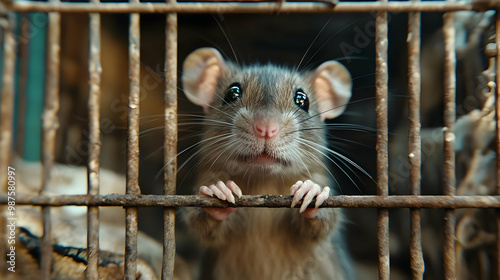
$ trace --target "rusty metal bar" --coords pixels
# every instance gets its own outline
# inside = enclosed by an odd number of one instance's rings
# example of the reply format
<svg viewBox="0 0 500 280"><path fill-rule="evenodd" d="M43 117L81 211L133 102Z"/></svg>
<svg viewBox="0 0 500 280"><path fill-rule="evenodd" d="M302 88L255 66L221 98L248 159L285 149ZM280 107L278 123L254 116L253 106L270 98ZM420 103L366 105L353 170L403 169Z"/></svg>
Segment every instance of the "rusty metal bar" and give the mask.
<svg viewBox="0 0 500 280"><path fill-rule="evenodd" d="M195 195L135 195L131 194L89 195L35 195L17 194L16 205L52 206L52 207L73 205L78 206L101 206L136 207L258 207L275 208L290 207L292 196L250 195L244 195L233 204L210 197ZM409 195L401 196L397 195L385 196L372 195L360 196L340 196L331 196L320 206L329 208L333 207L356 208L429 208L433 209L444 208L500 208L500 196L419 196ZM8 204L6 194L0 194L0 205Z"/></svg>
<svg viewBox="0 0 500 280"><path fill-rule="evenodd" d="M44 109L42 117L43 132L42 145L42 185L40 190L40 194L44 193L48 186L51 174L52 168L54 164L56 134L59 127L58 113L59 109L59 90L60 68L60 14L57 12L50 12L48 19L47 52L46 60L47 66L46 76L47 74L45 92ZM52 247L51 221L50 212L50 206L43 206L42 209L44 233L41 242L41 270L42 272L41 279L51 279ZM51 0L50 3L56 6L59 0Z"/></svg>
<svg viewBox="0 0 500 280"><path fill-rule="evenodd" d="M495 90L496 96L495 100L496 104L496 156L496 165L497 169L496 174L496 185L497 183L496 193L500 195L500 129L500 11L497 9L496 16L496 33L495 37L496 59L496 88ZM497 231L496 250L496 260L497 258L496 267L496 275L497 279L500 279L500 209L497 209L496 212Z"/></svg>
<svg viewBox="0 0 500 280"><path fill-rule="evenodd" d="M384 197L388 196L388 123L387 115L388 107L387 103L388 91L388 59L387 55L388 45L388 30L387 13L383 12L379 12L376 16L375 54L376 64L376 101L377 129L377 140L376 144L377 158L377 195ZM389 214L388 209L378 209L377 218L378 264L379 279L384 280L389 280L390 276L389 241ZM380 0L380 4L385 4L388 0Z"/></svg>
<svg viewBox="0 0 500 280"><path fill-rule="evenodd" d="M20 62L19 63L19 74L17 96L18 100L17 111L17 137L15 146L17 155L24 155L24 144L26 136L25 126L27 117L27 96L29 61L29 48L28 44L29 40L22 40L20 39L18 44L19 48L18 54ZM21 14L21 22L19 38L28 38L32 28L30 23L28 14Z"/></svg>
<svg viewBox="0 0 500 280"><path fill-rule="evenodd" d="M444 170L443 174L444 184L444 195L451 196L455 196L455 187L456 183L455 172L455 142L454 125L456 118L456 84L456 64L455 41L455 37L454 14L450 12L443 14L444 23L443 27L445 54L444 67L445 71L444 84L444 164L443 166ZM455 279L456 262L455 257L455 211L452 209L445 209L445 236L443 253L444 273L445 279Z"/></svg>
<svg viewBox="0 0 500 280"><path fill-rule="evenodd" d="M176 191L177 159L177 41L178 37L177 32L177 14L173 13L166 14L166 26L165 33L166 37L165 70L165 98L164 102L165 124L164 132L165 138L164 145L165 149L164 158L165 165L164 170L164 195L175 195ZM175 251L175 208L164 208L164 222L162 279L167 280L172 280L174 277ZM167 3L173 4L176 0L167 0Z"/></svg>
<svg viewBox="0 0 500 280"><path fill-rule="evenodd" d="M14 101L14 94L15 88L14 84L15 76L15 71L16 51L15 53L16 41L13 33L14 25L14 18L6 13L5 17L0 19L5 24L2 31L3 37L3 56L1 105L0 128L0 187L1 193L8 194L8 168L10 160L13 137L13 123ZM1 236L7 237L6 216L2 213L7 213L7 207L0 207L1 212L0 217L0 230ZM6 262L2 261L0 265L0 275L4 276L7 271L6 266ZM0 246L0 256L6 256L7 252L7 244Z"/></svg>
<svg viewBox="0 0 500 280"><path fill-rule="evenodd" d="M408 62L409 66L408 70L409 90L409 160L411 168L410 171L410 194L417 196L421 193L420 189L421 179L421 146L420 123L420 105L421 83L420 52L420 43L421 35L420 31L421 25L421 14L413 12L409 14L408 43ZM413 279L423 279L425 268L422 249L421 228L421 212L419 208L412 208L410 211L411 218L410 223L410 260ZM415 3L419 3L419 0L411 0Z"/></svg>
<svg viewBox="0 0 500 280"><path fill-rule="evenodd" d="M126 190L127 194L140 194L139 181L139 129L140 75L140 16L137 12L130 15L129 38L129 92L128 125L127 162L127 183ZM138 222L138 208L129 206L126 210L126 237L125 260L125 279L130 280L136 279L137 267L137 244ZM138 0L131 0L132 3L138 3Z"/></svg>
<svg viewBox="0 0 500 280"><path fill-rule="evenodd" d="M89 97L88 103L89 117L89 140L88 177L88 195L99 195L100 173L100 154L101 150L100 129L100 100L101 92L100 88L102 68L100 58L101 54L100 37L100 15L96 13L89 14ZM89 206L87 212L88 225L87 242L87 260L86 279L97 280L98 276L99 244L99 208L94 206ZM99 0L92 0L92 3L99 3Z"/></svg>
<svg viewBox="0 0 500 280"><path fill-rule="evenodd" d="M47 12L57 11L57 12L90 13L94 12L99 13L274 13L276 10L276 3L269 2L249 3L155 3L144 3L140 4L132 3L110 3L98 4L76 3L62 3L55 5L49 3L22 1L16 1L8 8L15 12L30 12L34 11ZM337 13L384 12L441 12L467 10L471 11L478 10L488 10L500 9L500 2L496 1L462 1L454 3L450 3L443 1L415 3L411 2L398 2L397 1L384 3L374 2L341 2L334 6L324 3L301 3L287 2L283 3L280 9L280 13Z"/></svg>

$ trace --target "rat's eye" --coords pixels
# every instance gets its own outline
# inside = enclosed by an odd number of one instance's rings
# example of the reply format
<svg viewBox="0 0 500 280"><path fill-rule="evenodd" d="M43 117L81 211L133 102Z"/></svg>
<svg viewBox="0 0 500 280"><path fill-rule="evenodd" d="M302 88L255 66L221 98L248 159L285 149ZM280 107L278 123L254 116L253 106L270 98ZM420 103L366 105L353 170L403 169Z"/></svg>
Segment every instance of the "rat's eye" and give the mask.
<svg viewBox="0 0 500 280"><path fill-rule="evenodd" d="M306 112L308 112L309 108L309 100L307 94L301 89L297 89L294 94L294 96L293 100L295 105L302 109Z"/></svg>
<svg viewBox="0 0 500 280"><path fill-rule="evenodd" d="M234 84L230 85L226 92L224 99L224 104L229 104L234 102L238 100L242 97L242 92L241 85L238 83L232 83Z"/></svg>

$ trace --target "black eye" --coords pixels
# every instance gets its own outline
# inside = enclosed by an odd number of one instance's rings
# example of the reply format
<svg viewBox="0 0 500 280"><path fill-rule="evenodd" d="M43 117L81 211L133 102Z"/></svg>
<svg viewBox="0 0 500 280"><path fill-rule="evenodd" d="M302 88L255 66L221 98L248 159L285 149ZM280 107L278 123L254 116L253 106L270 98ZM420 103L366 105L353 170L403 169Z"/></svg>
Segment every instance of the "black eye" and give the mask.
<svg viewBox="0 0 500 280"><path fill-rule="evenodd" d="M232 83L234 84L230 85L226 92L224 99L224 104L229 104L234 102L238 100L242 97L242 92L241 85L238 83Z"/></svg>
<svg viewBox="0 0 500 280"><path fill-rule="evenodd" d="M302 89L297 89L295 92L293 100L294 100L294 104L298 106L298 107L302 109L306 112L308 112L309 108L309 100L307 96L308 95L304 93Z"/></svg>

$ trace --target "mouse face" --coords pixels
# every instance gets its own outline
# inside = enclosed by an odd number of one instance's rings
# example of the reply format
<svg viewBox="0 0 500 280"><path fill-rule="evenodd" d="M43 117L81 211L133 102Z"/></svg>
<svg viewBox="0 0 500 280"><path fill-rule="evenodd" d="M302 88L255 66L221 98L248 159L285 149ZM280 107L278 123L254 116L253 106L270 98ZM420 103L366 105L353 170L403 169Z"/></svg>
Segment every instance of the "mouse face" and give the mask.
<svg viewBox="0 0 500 280"><path fill-rule="evenodd" d="M190 54L184 62L182 82L186 96L194 103L203 107L206 117L204 124L204 137L200 145L202 160L207 168L218 170L231 169L239 175L253 176L260 175L274 175L287 176L311 173L315 170L326 168L324 163L325 131L323 120L335 117L342 113L351 95L351 81L349 73L340 63L332 61L323 64L314 72L301 73L273 65L259 65L244 67L224 61L217 50L205 47Z"/></svg>

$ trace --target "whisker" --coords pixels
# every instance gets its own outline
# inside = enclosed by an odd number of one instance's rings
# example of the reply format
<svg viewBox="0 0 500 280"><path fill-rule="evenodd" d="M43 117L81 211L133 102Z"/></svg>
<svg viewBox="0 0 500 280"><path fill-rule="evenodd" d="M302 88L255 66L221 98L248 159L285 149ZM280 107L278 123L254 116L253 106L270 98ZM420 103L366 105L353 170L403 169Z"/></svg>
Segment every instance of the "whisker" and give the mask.
<svg viewBox="0 0 500 280"><path fill-rule="evenodd" d="M360 22L362 20L357 20L341 29L338 31L332 36L325 41L316 51L306 63L306 67L309 63L317 54L324 46L339 34L349 27L356 24ZM334 59L337 60L338 62L338 59ZM331 19L332 18L328 19L331 20Z"/></svg>
<svg viewBox="0 0 500 280"><path fill-rule="evenodd" d="M363 78L370 76L373 76L377 73L368 73L370 74L360 75L362 76L353 77L352 80L355 80Z"/></svg>
<svg viewBox="0 0 500 280"><path fill-rule="evenodd" d="M228 43L233 55L235 60L238 65L239 63L238 58L231 42L224 29L220 23L219 20L218 21L212 13L212 16L222 32Z"/></svg>
<svg viewBox="0 0 500 280"><path fill-rule="evenodd" d="M343 56L345 57L341 57L336 59L337 61L350 60L367 60L371 59L369 57L361 56Z"/></svg>
<svg viewBox="0 0 500 280"><path fill-rule="evenodd" d="M328 173L334 181L336 185L340 190L341 193L343 193L343 191L340 184L336 178L331 172L328 167L324 164L322 160L320 159L315 155L311 152L305 150L304 152L305 152L313 159L323 167ZM321 153L318 149L314 149L317 151Z"/></svg>
<svg viewBox="0 0 500 280"><path fill-rule="evenodd" d="M217 154L219 154L213 161L209 168L210 170L213 166L217 161L225 152L231 148L232 148L232 144L237 143L237 140L232 139L234 140L226 144L226 146L222 151Z"/></svg>
<svg viewBox="0 0 500 280"><path fill-rule="evenodd" d="M349 131L366 132L373 133L377 131L376 129L365 127L359 127L353 126L355 127L343 126L339 126L337 127L332 125L331 127L328 127L329 129L339 131ZM322 127L310 127L308 128L301 128L296 130L296 132L308 131L313 130L323 130L326 128Z"/></svg>
<svg viewBox="0 0 500 280"><path fill-rule="evenodd" d="M206 142L211 141L214 139L219 138L218 140L214 142L209 145L213 145L220 142L225 140L227 137L231 136L231 133L225 133L227 134L219 135L205 139L202 140L190 146L182 151L178 153L177 153L176 157L167 162L158 172L155 177L155 181L157 179L160 174L165 168L168 164L172 162L172 160L176 159L182 154L189 150Z"/></svg>
<svg viewBox="0 0 500 280"><path fill-rule="evenodd" d="M331 20L332 18L331 16L323 26L311 43L308 47L306 51L299 62L295 70L296 71L298 71L303 61L307 55L311 48L314 44L320 35L326 27ZM305 63L307 64L312 58ZM317 52L311 56L314 57L314 56Z"/></svg>
<svg viewBox="0 0 500 280"><path fill-rule="evenodd" d="M359 145L363 147L370 148L372 148L372 146L358 142L352 140L339 137L333 136L329 136L329 140L332 141L337 141L346 142L352 144Z"/></svg>
<svg viewBox="0 0 500 280"><path fill-rule="evenodd" d="M187 174L182 181L181 181L179 185L182 185L187 178L187 175L188 175L195 170L197 170L201 163L205 161L205 159L218 151L218 149L216 148L211 150L205 155L205 156L197 161L187 172ZM203 150L199 149L192 155L178 168L178 172L184 168L192 159L205 151Z"/></svg>
<svg viewBox="0 0 500 280"><path fill-rule="evenodd" d="M349 174L348 174L346 170L344 169L335 161L326 154L318 149L314 148L316 151L320 153L328 159L342 171L354 185L361 193L361 191L359 187ZM303 139L299 139L299 143L300 142L305 145L310 145L314 143L315 144L314 142ZM348 168L357 176L347 165L346 167ZM318 146L319 146L323 148L324 147L318 144Z"/></svg>
<svg viewBox="0 0 500 280"><path fill-rule="evenodd" d="M299 122L297 123L302 123L310 119L320 115L329 111L337 109L342 107L345 106L354 104L367 101L369 100L373 100L376 98L373 96L369 97L368 97L352 101L347 102L347 103L336 106L318 113L310 116ZM405 95L391 95L390 98L396 97L401 98L406 98L409 96Z"/></svg>
<svg viewBox="0 0 500 280"><path fill-rule="evenodd" d="M370 174L366 171L360 166L353 161L347 157L329 148L325 147L324 147L327 151L338 157L339 157L353 166L360 171L365 175L371 179L374 183L376 183ZM311 141L310 144L311 145L320 145Z"/></svg>
<svg viewBox="0 0 500 280"><path fill-rule="evenodd" d="M204 102L203 101L204 105L205 105L212 109L217 111L227 116L232 119L233 117L232 115L216 107L211 105L211 104ZM178 87L178 89L180 89L184 94L184 90L183 89ZM223 97L221 97L216 94L214 95L221 99Z"/></svg>

